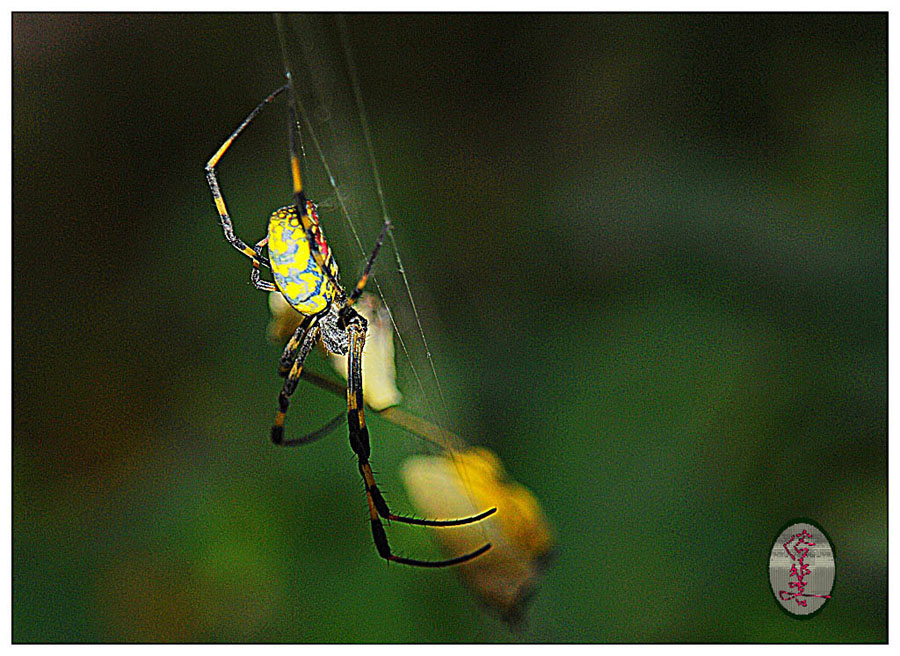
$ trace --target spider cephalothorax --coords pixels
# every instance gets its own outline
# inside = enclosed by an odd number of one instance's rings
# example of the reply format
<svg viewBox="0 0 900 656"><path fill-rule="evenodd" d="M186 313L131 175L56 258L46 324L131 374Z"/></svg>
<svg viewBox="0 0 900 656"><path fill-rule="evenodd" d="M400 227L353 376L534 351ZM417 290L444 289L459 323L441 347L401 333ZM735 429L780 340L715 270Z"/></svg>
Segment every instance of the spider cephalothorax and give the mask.
<svg viewBox="0 0 900 656"><path fill-rule="evenodd" d="M334 354L344 356L348 355L348 328L352 325L357 326L359 331L366 334L368 325L367 320L349 305L338 310L337 304L332 304L320 320L321 336L322 342L327 351Z"/></svg>
<svg viewBox="0 0 900 656"><path fill-rule="evenodd" d="M362 358L368 322L352 307L361 294L391 223L387 217L360 279L348 295L339 282L337 265L325 238L314 203L306 198L301 178L294 91L290 82L264 99L225 142L207 163L206 174L226 239L252 261L251 281L257 289L280 293L289 304L302 315L303 319L286 345L279 362L279 375L285 378L271 432L271 440L278 446L295 446L308 443L323 435L321 430L298 438L286 439L284 424L290 401L299 381L306 358L317 343L321 342L328 351L348 357L347 419L350 445L357 457L359 470L364 479L373 536L379 555L389 561L425 567L443 567L468 561L487 551L491 544L483 545L474 551L448 560L428 561L405 558L391 552L381 519L426 526L452 526L472 523L493 514L497 508L467 518L447 520L425 520L397 515L391 512L375 481L369 461L370 450L362 386ZM236 236L217 179L215 167L234 140L267 104L286 89L290 98L290 160L293 184L293 204L277 209L270 217L267 234L251 248ZM260 267L271 268L274 282L261 279ZM269 259L262 254L267 246Z"/></svg>

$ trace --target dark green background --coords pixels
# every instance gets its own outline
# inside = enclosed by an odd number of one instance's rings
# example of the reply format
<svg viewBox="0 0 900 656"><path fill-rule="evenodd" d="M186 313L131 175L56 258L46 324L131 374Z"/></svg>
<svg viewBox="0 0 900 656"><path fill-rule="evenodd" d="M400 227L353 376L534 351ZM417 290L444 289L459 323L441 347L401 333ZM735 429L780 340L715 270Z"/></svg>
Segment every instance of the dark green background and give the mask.
<svg viewBox="0 0 900 656"><path fill-rule="evenodd" d="M14 400L13 437L13 628L16 641L886 641L886 250L886 15L366 15L347 18L388 202L456 428L498 452L514 477L535 491L557 531L560 551L530 610L529 627L520 637L480 610L451 572L386 566L371 545L361 484L345 437L286 453L266 442L280 380L274 375L279 348L265 341L266 298L247 283L248 263L223 240L202 168L222 140L281 79L277 43L270 15L17 15L13 15ZM796 515L813 518L829 532L838 555L835 597L814 620L798 623L779 611L768 588L767 553L779 527ZM283 104L255 124L221 166L223 188L244 239L259 239L268 212L289 200ZM395 506L410 510L395 476L404 439L373 417L374 457ZM303 383L289 418L290 426L311 428L340 410L341 403ZM391 538L402 553L434 557L426 530L393 527ZM337 251L347 280L359 271L358 251ZM361 217L366 243L377 233L377 216Z"/></svg>

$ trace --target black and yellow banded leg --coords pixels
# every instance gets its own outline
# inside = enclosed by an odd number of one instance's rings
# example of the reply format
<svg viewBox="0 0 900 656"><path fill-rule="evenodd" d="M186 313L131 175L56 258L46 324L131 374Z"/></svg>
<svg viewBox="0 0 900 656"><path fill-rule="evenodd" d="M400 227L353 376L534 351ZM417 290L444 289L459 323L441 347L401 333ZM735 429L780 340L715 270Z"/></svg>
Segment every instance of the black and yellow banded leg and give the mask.
<svg viewBox="0 0 900 656"><path fill-rule="evenodd" d="M376 484L369 460L370 449L364 411L361 366L365 335L364 329L356 323L348 326L348 422L351 446L357 455L359 468L364 479L373 537L379 555L386 560L408 565L424 567L446 567L466 562L479 556L491 548L490 542L471 552L448 560L429 561L405 558L392 553L381 518L405 523L428 526L454 526L476 522L494 513L496 508L472 517L452 520L424 520L396 515L391 513L382 494Z"/></svg>
<svg viewBox="0 0 900 656"><path fill-rule="evenodd" d="M278 375L282 377L287 376L296 358L296 352L302 342L304 337L315 319L315 316L305 316L286 345L279 361Z"/></svg>
<svg viewBox="0 0 900 656"><path fill-rule="evenodd" d="M362 275L347 300L347 305L352 305L360 296L368 280L372 268L386 236L392 225L389 218L386 215L383 225L372 252L368 260Z"/></svg>
<svg viewBox="0 0 900 656"><path fill-rule="evenodd" d="M311 440L302 438L284 440L284 426L285 418L289 405L289 399L295 390L301 375L305 360L318 340L321 333L317 325L307 330L292 366L285 380L278 398L278 407L271 431L271 441L280 446L293 446L306 443Z"/></svg>
<svg viewBox="0 0 900 656"><path fill-rule="evenodd" d="M313 223L308 211L307 204L308 200L304 191L301 172L298 124L298 119L296 108L298 102L295 96L291 81L286 86L289 90L290 101L289 106L290 123L289 127L290 161L293 190L293 202L310 245L310 251L317 265L337 290L341 291L342 287L333 274L331 267L320 250L314 231L319 229Z"/></svg>
<svg viewBox="0 0 900 656"><path fill-rule="evenodd" d="M256 243L254 250L256 256L252 260L251 281L256 289L269 292L278 290L274 283L261 279L260 274L260 260L264 259L261 254L262 248L268 243L268 236Z"/></svg>
<svg viewBox="0 0 900 656"><path fill-rule="evenodd" d="M208 162L206 166L206 177L213 196L225 237L232 246L250 258L256 260L256 254L253 249L235 235L233 224L227 210L225 202L218 183L215 168L222 157L237 137L244 129L262 110L268 104L283 91L288 88L288 84L276 90L260 103L245 119L224 143ZM261 257L258 261L265 266L270 267L267 259Z"/></svg>

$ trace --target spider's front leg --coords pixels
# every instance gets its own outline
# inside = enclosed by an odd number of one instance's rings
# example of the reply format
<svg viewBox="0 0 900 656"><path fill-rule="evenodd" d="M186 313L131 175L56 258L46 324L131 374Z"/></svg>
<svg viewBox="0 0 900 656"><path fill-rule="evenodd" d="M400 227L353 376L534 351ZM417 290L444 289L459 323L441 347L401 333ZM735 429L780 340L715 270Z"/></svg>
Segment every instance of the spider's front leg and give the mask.
<svg viewBox="0 0 900 656"><path fill-rule="evenodd" d="M256 107L220 147L207 163L205 171L207 180L219 215L222 228L227 241L236 249L254 261L254 266L269 266L268 260L257 253L238 237L236 236L232 220L228 212L216 173L216 168L220 160L234 141L261 111L267 105L282 92L287 89L289 85L284 85L273 92Z"/></svg>
<svg viewBox="0 0 900 656"><path fill-rule="evenodd" d="M362 383L362 357L365 341L365 325L351 308L346 308L350 311L345 314L343 320L347 323L348 341L348 421L350 444L358 459L359 470L364 479L374 542L380 556L389 561L424 567L445 567L465 562L479 556L492 546L488 543L474 551L452 559L436 561L426 561L406 558L392 554L381 518L403 523L428 526L454 526L472 523L493 514L496 508L472 517L450 520L426 520L396 515L390 511L384 498L377 486L369 461L370 449L368 431L365 422L364 402Z"/></svg>

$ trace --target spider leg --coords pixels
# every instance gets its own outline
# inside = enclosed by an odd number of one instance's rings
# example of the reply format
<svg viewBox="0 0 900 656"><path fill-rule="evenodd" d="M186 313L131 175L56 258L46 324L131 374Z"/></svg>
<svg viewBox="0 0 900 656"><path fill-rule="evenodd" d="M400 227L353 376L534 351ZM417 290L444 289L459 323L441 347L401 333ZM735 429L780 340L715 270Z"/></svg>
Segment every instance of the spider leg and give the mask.
<svg viewBox="0 0 900 656"><path fill-rule="evenodd" d="M293 446L307 444L311 443L329 435L339 428L343 423L345 419L345 415L343 411L335 416L327 423L318 429L307 434L299 438L292 438L287 446Z"/></svg>
<svg viewBox="0 0 900 656"><path fill-rule="evenodd" d="M365 329L357 323L351 323L348 327L348 424L351 447L357 455L359 468L364 480L374 542L379 555L386 560L421 567L446 567L466 562L480 555L492 547L489 542L474 551L451 559L435 561L426 561L406 558L392 554L381 518L405 523L430 526L452 526L471 523L493 514L497 509L492 509L477 516L454 520L423 520L396 515L391 513L382 494L378 488L369 462L370 448L367 428L365 424L361 366L365 337Z"/></svg>
<svg viewBox="0 0 900 656"><path fill-rule="evenodd" d="M314 316L303 317L303 319L286 346L279 362L279 375L285 378L292 369L293 364L297 359L297 351L315 318ZM338 428L344 419L344 413L341 412L320 428L299 438L293 438L286 442L282 440L279 444L283 446L296 446L311 443L326 436ZM297 375L301 377L302 371Z"/></svg>
<svg viewBox="0 0 900 656"><path fill-rule="evenodd" d="M314 316L308 316L303 319L286 345L279 361L278 375L286 378L296 358L296 353L302 341L304 336L315 318Z"/></svg>
<svg viewBox="0 0 900 656"><path fill-rule="evenodd" d="M312 441L304 438L297 438L290 440L284 440L284 421L289 405L289 398L295 390L301 374L305 360L320 337L320 331L317 325L312 325L304 336L292 366L284 382L282 390L279 394L278 401L278 407L271 431L271 441L280 446L294 446Z"/></svg>
<svg viewBox="0 0 900 656"><path fill-rule="evenodd" d="M259 262L268 268L269 264L267 259L257 255L255 251L235 235L232 221L228 213L217 179L215 168L219 161L236 138L253 119L261 112L263 108L289 86L285 85L274 91L255 108L222 145L209 161L206 166L206 175L220 219L225 237L232 246L253 260L257 267Z"/></svg>
<svg viewBox="0 0 900 656"><path fill-rule="evenodd" d="M289 109L290 123L289 127L290 159L293 188L293 203L307 237L310 247L310 251L317 265L335 288L343 294L342 287L336 279L330 264L320 250L314 231L318 229L313 223L307 208L307 198L304 191L301 173L299 149L298 117L296 109L299 102L295 96L292 80L285 86L289 91L290 102Z"/></svg>
<svg viewBox="0 0 900 656"><path fill-rule="evenodd" d="M385 216L383 225L372 252L368 260L363 273L347 300L347 306L352 305L360 296L366 284L375 260L380 250L386 236L392 225L389 217Z"/></svg>
<svg viewBox="0 0 900 656"><path fill-rule="evenodd" d="M251 281L256 288L260 290L270 292L278 290L274 283L261 279L259 266L261 261L267 261L262 255L262 249L268 242L268 235L256 244L253 250L256 255L252 262Z"/></svg>

